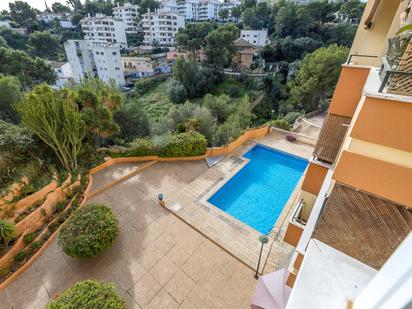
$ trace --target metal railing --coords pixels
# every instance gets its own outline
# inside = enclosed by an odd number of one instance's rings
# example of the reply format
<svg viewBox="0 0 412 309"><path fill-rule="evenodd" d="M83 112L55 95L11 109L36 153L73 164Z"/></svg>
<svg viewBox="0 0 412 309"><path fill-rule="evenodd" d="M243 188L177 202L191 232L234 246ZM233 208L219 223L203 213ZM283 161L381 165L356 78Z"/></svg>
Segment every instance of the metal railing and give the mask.
<svg viewBox="0 0 412 309"><path fill-rule="evenodd" d="M382 57L382 65L379 74L381 80L381 84L378 92L380 93L384 92L385 88L396 85L401 80L400 86L405 86L405 84L412 84L412 72L408 71L401 71L394 68L396 66L391 65L387 57ZM388 91L391 92L393 91Z"/></svg>
<svg viewBox="0 0 412 309"><path fill-rule="evenodd" d="M352 58L356 57L367 58L378 58L378 56L371 55L355 54L350 54L347 61L347 64L350 64L352 60Z"/></svg>
<svg viewBox="0 0 412 309"><path fill-rule="evenodd" d="M296 207L294 212L292 216L292 222L295 223L306 226L307 221L303 219L300 217L301 215L302 210L305 205L305 203L302 198Z"/></svg>

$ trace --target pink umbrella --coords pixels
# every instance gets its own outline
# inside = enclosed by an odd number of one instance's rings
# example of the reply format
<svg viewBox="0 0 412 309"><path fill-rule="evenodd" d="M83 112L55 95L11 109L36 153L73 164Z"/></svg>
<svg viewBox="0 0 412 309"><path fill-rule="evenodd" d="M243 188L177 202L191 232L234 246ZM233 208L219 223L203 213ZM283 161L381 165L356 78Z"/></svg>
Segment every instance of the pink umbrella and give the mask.
<svg viewBox="0 0 412 309"><path fill-rule="evenodd" d="M255 293L252 301L251 308L254 309L285 309L291 290L291 288L286 285L286 283L289 273L286 269L283 268L275 272L260 277L256 287Z"/></svg>

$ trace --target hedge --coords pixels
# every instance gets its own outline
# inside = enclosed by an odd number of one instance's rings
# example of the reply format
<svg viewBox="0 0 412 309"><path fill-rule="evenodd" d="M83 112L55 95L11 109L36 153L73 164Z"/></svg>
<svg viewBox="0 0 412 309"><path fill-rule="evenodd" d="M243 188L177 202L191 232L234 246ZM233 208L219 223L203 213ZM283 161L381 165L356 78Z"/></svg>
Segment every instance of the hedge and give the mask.
<svg viewBox="0 0 412 309"><path fill-rule="evenodd" d="M160 157L186 157L204 155L207 149L207 141L205 137L199 133L194 131L189 131L189 132L170 134L166 135L156 136L151 139L145 138L139 138L134 140L130 145L126 153L126 156L149 156L156 155Z"/></svg>
<svg viewBox="0 0 412 309"><path fill-rule="evenodd" d="M126 302L116 293L114 284L92 280L85 280L77 283L72 287L67 290L56 299L47 305L46 309L68 309L72 308L81 309L102 308L107 309L126 309Z"/></svg>
<svg viewBox="0 0 412 309"><path fill-rule="evenodd" d="M117 218L110 208L102 204L89 204L84 208L76 210L75 214L69 219L63 227L59 235L58 243L66 254L73 257L92 257L100 254L112 245L119 233L118 220Z"/></svg>

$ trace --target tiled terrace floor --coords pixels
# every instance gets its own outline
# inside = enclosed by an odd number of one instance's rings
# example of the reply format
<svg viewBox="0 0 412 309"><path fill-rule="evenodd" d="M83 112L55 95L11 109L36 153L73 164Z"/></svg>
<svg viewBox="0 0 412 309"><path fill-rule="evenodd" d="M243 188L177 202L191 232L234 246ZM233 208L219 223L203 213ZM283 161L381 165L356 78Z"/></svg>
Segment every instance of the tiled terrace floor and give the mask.
<svg viewBox="0 0 412 309"><path fill-rule="evenodd" d="M248 162L241 155L256 144L252 142L247 142L230 155L225 157L218 163L177 192L167 191L167 207L176 214L250 267L255 268L258 260L261 246L258 240L260 233L208 203L207 199ZM282 213L269 236L269 243L263 249L261 271L267 272L275 270L288 264L293 248L282 240L287 227L287 220L297 197L298 189L291 196ZM254 140L256 142L306 158L310 157L313 151L313 145L298 141L291 143L286 140L284 134L273 132L261 139ZM269 259L268 256L271 248L271 253Z"/></svg>
<svg viewBox="0 0 412 309"><path fill-rule="evenodd" d="M55 241L26 273L0 294L0 308L29 309L43 308L50 298L70 287L75 281L92 278L114 282L119 293L127 300L129 308L249 308L256 283L252 271L212 242L169 212L157 205L155 198L160 191L171 190L177 192L207 170L207 165L202 161L197 162L157 163L133 177L94 197L91 202L103 202L111 206L119 218L121 228L119 238L111 249L98 258L81 261L66 257Z"/></svg>

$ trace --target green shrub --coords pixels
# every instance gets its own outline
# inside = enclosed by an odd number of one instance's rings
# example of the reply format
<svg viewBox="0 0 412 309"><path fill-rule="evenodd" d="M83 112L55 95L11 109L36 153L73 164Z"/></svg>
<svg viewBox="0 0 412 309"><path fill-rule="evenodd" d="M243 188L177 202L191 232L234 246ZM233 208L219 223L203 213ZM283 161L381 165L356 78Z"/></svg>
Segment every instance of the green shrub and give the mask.
<svg viewBox="0 0 412 309"><path fill-rule="evenodd" d="M34 251L32 252L36 252L42 245L42 242L40 241L34 241L33 244L32 242L30 248Z"/></svg>
<svg viewBox="0 0 412 309"><path fill-rule="evenodd" d="M290 130L290 126L287 120L283 119L278 119L271 121L271 125L274 127L276 127L285 130Z"/></svg>
<svg viewBox="0 0 412 309"><path fill-rule="evenodd" d="M241 93L240 89L238 88L240 87L234 86L228 86L230 87L226 88L225 93L231 97L232 98L236 98L240 97Z"/></svg>
<svg viewBox="0 0 412 309"><path fill-rule="evenodd" d="M156 86L156 84L157 80L153 78L145 78L138 80L135 84L135 92L140 95L142 95L144 94Z"/></svg>
<svg viewBox="0 0 412 309"><path fill-rule="evenodd" d="M199 133L194 131L190 131L188 132L180 133L166 136L162 136L154 140L154 143L159 157L176 157L197 156L205 154L207 147L207 142L205 137Z"/></svg>
<svg viewBox="0 0 412 309"><path fill-rule="evenodd" d="M13 258L16 263L18 263L24 261L26 257L26 253L23 251L21 251L17 253L14 257L15 258Z"/></svg>
<svg viewBox="0 0 412 309"><path fill-rule="evenodd" d="M0 277L6 277L10 272L10 267L5 267L1 269L0 270Z"/></svg>
<svg viewBox="0 0 412 309"><path fill-rule="evenodd" d="M156 155L156 153L152 140L148 138L137 138L131 143L130 144L129 148L126 153L127 156L151 156Z"/></svg>
<svg viewBox="0 0 412 309"><path fill-rule="evenodd" d="M74 308L83 309L94 308L117 309L126 309L126 305L125 303L116 292L113 284L91 280L85 280L77 283L72 287L67 290L56 299L47 305L46 309L65 309Z"/></svg>
<svg viewBox="0 0 412 309"><path fill-rule="evenodd" d="M63 227L60 233L58 241L64 252L68 255L74 257L92 257L101 254L103 251L111 246L119 233L118 220L110 208L102 204L89 204L84 208L78 209Z"/></svg>
<svg viewBox="0 0 412 309"><path fill-rule="evenodd" d="M24 235L23 240L26 245L31 243L36 237L37 235L34 233L31 233Z"/></svg>
<svg viewBox="0 0 412 309"><path fill-rule="evenodd" d="M296 119L303 115L301 112L290 112L284 116L284 119L290 124L295 124L293 123L297 120Z"/></svg>
<svg viewBox="0 0 412 309"><path fill-rule="evenodd" d="M194 131L172 134L158 135L151 139L145 138L139 138L134 140L130 145L126 153L126 156L150 156L157 155L160 157L182 157L203 155L207 149L207 142L205 137L199 133Z"/></svg>

